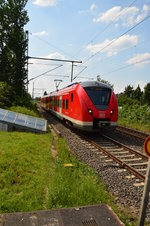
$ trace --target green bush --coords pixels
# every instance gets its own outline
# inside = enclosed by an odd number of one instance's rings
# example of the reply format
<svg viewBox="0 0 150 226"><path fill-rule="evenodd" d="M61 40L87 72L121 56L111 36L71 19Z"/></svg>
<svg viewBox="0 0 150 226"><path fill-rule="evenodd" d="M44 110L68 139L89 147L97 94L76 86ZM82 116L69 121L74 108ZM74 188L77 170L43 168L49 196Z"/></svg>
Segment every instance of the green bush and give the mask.
<svg viewBox="0 0 150 226"><path fill-rule="evenodd" d="M38 112L36 108L36 110L32 110L25 107L15 106L13 106L8 109L11 111L12 111L24 114L29 115L35 117L40 117L39 113Z"/></svg>
<svg viewBox="0 0 150 226"><path fill-rule="evenodd" d="M119 110L119 123L127 126L134 127L137 129L141 129L149 132L150 130L150 108L146 105L140 106L136 104L137 105L125 105L120 109Z"/></svg>

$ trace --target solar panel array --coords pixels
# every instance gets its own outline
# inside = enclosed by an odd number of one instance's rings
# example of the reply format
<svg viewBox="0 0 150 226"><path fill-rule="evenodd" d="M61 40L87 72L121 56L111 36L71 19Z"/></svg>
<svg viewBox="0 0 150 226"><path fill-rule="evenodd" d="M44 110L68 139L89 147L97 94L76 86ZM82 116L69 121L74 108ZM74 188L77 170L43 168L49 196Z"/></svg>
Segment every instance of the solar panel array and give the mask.
<svg viewBox="0 0 150 226"><path fill-rule="evenodd" d="M26 115L19 113L14 112L3 109L0 108L0 122L3 123L13 126L14 126L19 129L19 128L22 129L31 131L36 132L45 132L47 127L47 121L43 119Z"/></svg>

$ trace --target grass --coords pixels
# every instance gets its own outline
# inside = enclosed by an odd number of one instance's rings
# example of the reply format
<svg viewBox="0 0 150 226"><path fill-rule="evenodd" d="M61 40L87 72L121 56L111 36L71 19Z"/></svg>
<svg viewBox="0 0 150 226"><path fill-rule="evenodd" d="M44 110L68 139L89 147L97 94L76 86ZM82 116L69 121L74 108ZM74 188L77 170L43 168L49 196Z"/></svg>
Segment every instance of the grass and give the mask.
<svg viewBox="0 0 150 226"><path fill-rule="evenodd" d="M59 139L58 144L58 155L54 162L53 170L51 174L51 182L49 187L48 208L70 207L74 206L83 205L103 203L106 203L106 199L108 202L109 196L105 190L105 186L101 183L99 178L94 171L90 170L86 165L77 161L75 157L71 156L68 151L66 144L63 139ZM73 165L72 166L66 167L63 165L68 163Z"/></svg>
<svg viewBox="0 0 150 226"><path fill-rule="evenodd" d="M150 133L150 125L146 124L145 125L142 123L138 123L130 122L126 120L122 119L119 119L118 121L118 125L120 125L128 127L132 129L138 130L143 132Z"/></svg>
<svg viewBox="0 0 150 226"><path fill-rule="evenodd" d="M48 189L47 208L54 208L69 207L86 205L101 204L99 203L107 204L112 207L112 208L117 214L120 219L124 222L126 226L137 226L136 218L129 214L128 210L124 210L127 212L120 211L113 200L114 199L111 194L107 191L106 187L102 182L100 178L97 173L88 167L84 164L80 162L73 156L69 152L65 141L60 137L57 144L58 154L57 158L53 161L53 168L51 172L49 188ZM72 167L65 167L64 164L68 164L72 164Z"/></svg>
<svg viewBox="0 0 150 226"><path fill-rule="evenodd" d="M15 106L12 107L8 109L11 111L12 111L24 114L29 115L35 117L40 117L40 116L37 110L35 109L36 110L31 110L25 107Z"/></svg>
<svg viewBox="0 0 150 226"><path fill-rule="evenodd" d="M0 213L13 212L40 210L65 207L69 207L103 203L110 205L124 223L127 226L131 225L133 226L137 224L134 218L118 210L117 206L113 203L113 198L109 193L97 174L91 169L84 164L79 162L76 158L69 153L65 141L61 138L57 141L58 156L54 158L51 157L50 148L51 150L52 138L51 133L41 135L28 133L10 132L12 133L4 132L0 132L0 209ZM66 167L63 164L72 164L72 166Z"/></svg>
<svg viewBox="0 0 150 226"><path fill-rule="evenodd" d="M0 212L14 212L34 210L43 209L44 190L47 182L48 173L50 168L50 150L51 146L52 138L50 134L40 135L28 133L22 133L14 132L12 133L0 132L0 188Z"/></svg>

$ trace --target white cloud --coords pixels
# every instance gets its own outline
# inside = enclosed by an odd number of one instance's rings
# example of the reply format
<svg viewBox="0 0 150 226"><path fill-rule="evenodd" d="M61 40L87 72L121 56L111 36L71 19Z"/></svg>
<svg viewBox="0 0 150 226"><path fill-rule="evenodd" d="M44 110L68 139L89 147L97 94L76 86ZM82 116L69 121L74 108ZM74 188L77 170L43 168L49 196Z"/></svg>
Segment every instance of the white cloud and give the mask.
<svg viewBox="0 0 150 226"><path fill-rule="evenodd" d="M79 15L84 14L91 13L95 10L96 6L96 4L94 2L90 7L89 9L82 10L78 10L78 14L81 14Z"/></svg>
<svg viewBox="0 0 150 226"><path fill-rule="evenodd" d="M137 36L133 35L129 36L131 35L126 35L124 36L123 36L117 40L115 42L115 39L111 40L108 40L108 39L101 43L94 45L89 45L85 48L88 50L93 54L98 53L96 52L100 51L104 53L107 53L108 56L116 55L117 54L121 51L132 46L137 44L138 43L138 39ZM106 46L110 44L111 43L113 44L107 47ZM115 43L112 43L113 42Z"/></svg>
<svg viewBox="0 0 150 226"><path fill-rule="evenodd" d="M57 2L57 0L33 0L33 4L43 7L51 6L55 6Z"/></svg>
<svg viewBox="0 0 150 226"><path fill-rule="evenodd" d="M119 15L121 8L120 6L115 6L117 7L114 7L108 10L104 13L101 14L98 18L94 18L93 21L97 23L101 22L105 22L107 23L111 21L118 21L114 19Z"/></svg>
<svg viewBox="0 0 150 226"><path fill-rule="evenodd" d="M98 17L93 19L93 22L97 23L101 23L103 22L108 23L116 21L115 22L121 21L123 26L131 26L139 22L147 16L148 12L150 9L147 5L143 5L143 8L141 10L138 8L134 6L130 7L121 8L121 6L116 6L109 9L103 13L101 13Z"/></svg>
<svg viewBox="0 0 150 226"><path fill-rule="evenodd" d="M120 13L120 15L118 19L119 21L119 19L122 20L123 24L123 26L131 26L136 23L136 17L139 11L140 10L136 7L131 7L127 8L124 8Z"/></svg>
<svg viewBox="0 0 150 226"><path fill-rule="evenodd" d="M136 67L142 67L146 65L146 64L150 64L150 53L144 53L142 54L137 54L133 57L131 58L127 61L125 62L129 65L135 64Z"/></svg>
<svg viewBox="0 0 150 226"><path fill-rule="evenodd" d="M146 5L144 5L142 10L141 14L137 16L136 21L138 23L148 15L149 7Z"/></svg>
<svg viewBox="0 0 150 226"><path fill-rule="evenodd" d="M96 4L94 3L90 6L90 10L91 12L94 11L95 7L96 9Z"/></svg>
<svg viewBox="0 0 150 226"><path fill-rule="evenodd" d="M63 55L58 52L53 52L55 53L52 53L46 56L46 58L59 59L64 60L65 59L64 55Z"/></svg>
<svg viewBox="0 0 150 226"><path fill-rule="evenodd" d="M33 32L32 35L35 36L40 36L38 37L48 35L48 32L44 31L40 31L42 32Z"/></svg>

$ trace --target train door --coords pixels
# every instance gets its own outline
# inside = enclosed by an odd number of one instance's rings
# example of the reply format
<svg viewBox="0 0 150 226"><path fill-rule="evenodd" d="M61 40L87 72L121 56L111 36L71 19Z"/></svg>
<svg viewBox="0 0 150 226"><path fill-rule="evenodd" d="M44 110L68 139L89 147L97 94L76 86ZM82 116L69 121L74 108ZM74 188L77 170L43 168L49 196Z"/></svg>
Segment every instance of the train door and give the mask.
<svg viewBox="0 0 150 226"><path fill-rule="evenodd" d="M73 92L71 92L70 97L70 113L73 118L73 113L74 103L73 102L74 96Z"/></svg>
<svg viewBox="0 0 150 226"><path fill-rule="evenodd" d="M55 101L55 97L53 95L52 100L52 110L54 110Z"/></svg>
<svg viewBox="0 0 150 226"><path fill-rule="evenodd" d="M60 96L59 105L59 113L62 114L62 96Z"/></svg>

